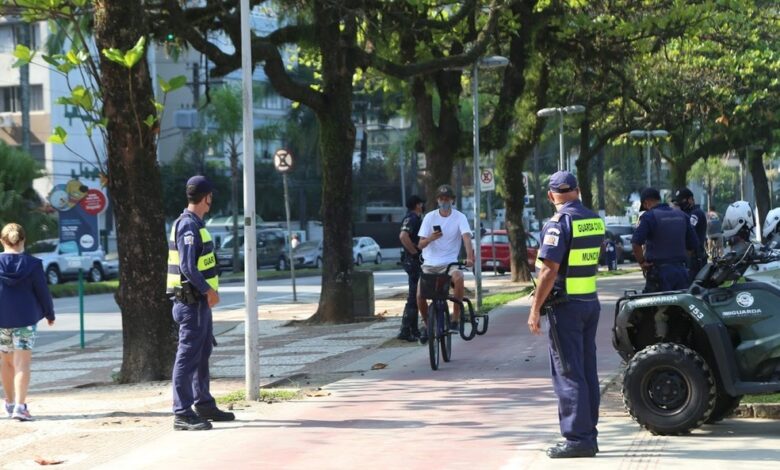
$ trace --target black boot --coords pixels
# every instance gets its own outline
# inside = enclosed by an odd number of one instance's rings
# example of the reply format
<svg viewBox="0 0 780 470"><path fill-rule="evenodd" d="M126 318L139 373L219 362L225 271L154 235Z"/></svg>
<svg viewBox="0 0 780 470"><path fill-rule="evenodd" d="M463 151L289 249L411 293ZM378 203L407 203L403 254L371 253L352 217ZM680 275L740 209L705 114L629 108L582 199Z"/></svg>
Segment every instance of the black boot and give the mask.
<svg viewBox="0 0 780 470"><path fill-rule="evenodd" d="M416 342L419 336L419 332L415 335L417 319L417 314L416 310L412 311L409 307L405 307L402 319L402 324L401 329L396 339L412 342Z"/></svg>

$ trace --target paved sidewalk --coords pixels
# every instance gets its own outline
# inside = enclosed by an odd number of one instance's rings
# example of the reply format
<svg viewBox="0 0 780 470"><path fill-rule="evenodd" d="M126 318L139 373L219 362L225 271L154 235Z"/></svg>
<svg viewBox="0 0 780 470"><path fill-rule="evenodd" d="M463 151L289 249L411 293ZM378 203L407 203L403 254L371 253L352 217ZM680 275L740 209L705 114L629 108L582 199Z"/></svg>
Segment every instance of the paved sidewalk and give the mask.
<svg viewBox="0 0 780 470"><path fill-rule="evenodd" d="M237 411L239 421L216 424L214 432L184 433L171 431L170 383L90 386L107 382L122 360L118 333L98 333L88 336L88 347L84 352L72 346L72 338L36 352L30 397L31 409L38 420L31 423L3 422L0 427L0 469L38 468L35 457L64 461L57 468L79 469L96 468L240 468L341 469L362 468L369 462L376 468L469 468L542 469L575 468L646 469L682 466L687 469L770 468L779 461L780 421L730 419L682 437L655 437L640 429L624 412L619 392L608 388L601 408L600 455L595 459L560 462L547 459L542 450L558 439L554 396L551 390L544 338L530 336L525 325L528 303L522 299L492 312L489 334L467 343L457 340L453 361L435 373L429 371L426 348L393 339L398 329L404 299L377 299L376 312L386 320L344 325L288 327L289 319L302 319L314 312L315 304L260 306L261 382L267 384L288 379L291 386L316 389L327 382L315 396L282 403L243 403ZM218 345L212 358L213 390L215 397L243 389L243 310L228 310L215 313ZM614 302L623 289L639 283L639 275L603 279L599 353L600 372L606 386L618 369L619 359L609 344ZM489 293L517 289L504 277L486 275L483 284ZM442 442L443 454L431 453L431 442ZM371 370L375 364L386 364L386 369Z"/></svg>

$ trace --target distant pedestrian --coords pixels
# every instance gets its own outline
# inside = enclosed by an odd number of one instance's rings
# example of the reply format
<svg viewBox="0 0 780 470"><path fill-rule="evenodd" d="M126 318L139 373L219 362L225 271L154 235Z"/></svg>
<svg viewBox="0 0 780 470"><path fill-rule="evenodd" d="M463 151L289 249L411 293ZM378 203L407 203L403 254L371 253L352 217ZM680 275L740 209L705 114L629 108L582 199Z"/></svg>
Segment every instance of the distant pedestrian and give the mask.
<svg viewBox="0 0 780 470"><path fill-rule="evenodd" d="M54 325L55 317L52 299L46 281L41 260L24 253L25 239L25 232L19 224L9 222L0 233L0 241L4 251L0 255L0 354L3 360L0 365L3 389L5 394L5 410L8 416L21 421L32 420L26 401L29 382L32 353L36 337L37 322L46 317L49 326Z"/></svg>
<svg viewBox="0 0 780 470"><path fill-rule="evenodd" d="M294 249L300 244L300 236L296 233L292 235L292 238L290 244L291 248Z"/></svg>
<svg viewBox="0 0 780 470"><path fill-rule="evenodd" d="M711 258L719 257L722 255L724 243L723 238L723 233L721 220L719 214L711 208L707 214L707 238L708 242L707 251Z"/></svg>
<svg viewBox="0 0 780 470"><path fill-rule="evenodd" d="M596 214L581 204L577 179L567 171L559 171L551 176L547 198L556 207L556 213L543 227L542 242L537 259L538 282L527 323L532 334L541 335L541 314L547 315L550 359L554 391L558 399L558 413L561 435L566 440L546 450L549 458L594 457L599 450L597 441L600 398L595 340L600 313L596 278L600 248L605 235L605 222Z"/></svg>
<svg viewBox="0 0 780 470"><path fill-rule="evenodd" d="M408 211L402 223L399 238L403 246L402 257L402 263L408 278L408 285L407 300L404 308L400 330L397 339L413 342L418 340L420 336L418 324L418 307L416 299L417 288L421 272L422 258L422 249L418 247L419 241L418 232L422 222L422 216L425 201L417 195L413 195L405 202Z"/></svg>
<svg viewBox="0 0 780 470"><path fill-rule="evenodd" d="M212 307L219 302L218 281L214 242L203 221L205 214L209 212L213 198L213 186L205 177L198 175L189 179L186 186L188 206L172 226L169 243L167 293L173 295L173 319L179 326L179 338L172 378L174 423L174 430L207 430L212 428L210 421L231 421L235 419L235 414L219 410L209 390L209 359L216 342L213 335Z"/></svg>
<svg viewBox="0 0 780 470"><path fill-rule="evenodd" d="M646 188L641 192L640 201L645 211L640 218L639 223L632 237L633 252L646 277L645 293L659 292L684 289L688 288L691 282L687 267L687 257L698 247L698 240L689 218L684 212L661 202L660 192L654 188Z"/></svg>
<svg viewBox="0 0 780 470"><path fill-rule="evenodd" d="M705 245L707 240L707 226L708 224L706 215L700 207L695 203L695 199L691 190L687 188L683 188L676 191L673 197L673 201L678 208L688 215L690 223L696 234L698 242L688 259L689 275L691 282L698 273L707 263L707 254Z"/></svg>

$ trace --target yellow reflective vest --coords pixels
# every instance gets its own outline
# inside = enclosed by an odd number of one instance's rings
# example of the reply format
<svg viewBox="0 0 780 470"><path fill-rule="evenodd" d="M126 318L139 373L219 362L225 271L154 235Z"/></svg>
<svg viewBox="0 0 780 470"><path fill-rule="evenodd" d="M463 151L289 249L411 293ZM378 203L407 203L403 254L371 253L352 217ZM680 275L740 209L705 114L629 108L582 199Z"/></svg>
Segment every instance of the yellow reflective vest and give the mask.
<svg viewBox="0 0 780 470"><path fill-rule="evenodd" d="M218 290L219 283L214 243L210 234L206 228L199 228L199 234L202 244L202 250L197 261L197 268L211 288ZM168 244L168 260L166 293L173 294L174 288L182 286L182 277L179 253L176 244L176 230L180 218L174 222L172 226Z"/></svg>

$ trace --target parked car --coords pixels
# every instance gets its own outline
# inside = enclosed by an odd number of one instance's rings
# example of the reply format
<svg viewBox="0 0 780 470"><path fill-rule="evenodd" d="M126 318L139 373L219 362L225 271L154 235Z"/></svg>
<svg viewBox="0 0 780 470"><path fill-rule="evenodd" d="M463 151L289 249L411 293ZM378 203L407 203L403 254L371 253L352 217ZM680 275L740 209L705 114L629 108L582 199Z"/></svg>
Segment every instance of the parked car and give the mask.
<svg viewBox="0 0 780 470"><path fill-rule="evenodd" d="M631 244L631 239L635 229L634 225L606 225L605 229L621 239L622 245L622 259L619 255L618 262L620 263L624 260L634 260L632 245ZM617 252L621 254L621 251Z"/></svg>
<svg viewBox="0 0 780 470"><path fill-rule="evenodd" d="M286 237L285 232L281 229L258 229L256 233L256 238L257 268L271 266L278 268L287 260L284 254L286 244ZM232 234L226 236L216 253L219 268L222 270L231 270L233 265L233 247L234 239ZM239 264L243 266L244 260L244 240L243 231L240 231L238 239L239 247Z"/></svg>
<svg viewBox="0 0 780 470"><path fill-rule="evenodd" d="M483 271L490 270L495 270L502 274L511 270L509 238L506 230L496 230L482 237L480 241L481 247L481 266ZM531 271L535 270L534 266L540 245L538 240L532 234L526 234L526 238L527 260ZM495 259L493 256L493 248L495 245Z"/></svg>
<svg viewBox="0 0 780 470"><path fill-rule="evenodd" d="M322 257L323 255L322 240L314 240L301 243L292 250L292 255L295 262L295 267L313 267L318 269L322 269ZM285 255L284 260L285 266L282 266L283 269L288 269L290 265Z"/></svg>
<svg viewBox="0 0 780 470"><path fill-rule="evenodd" d="M56 285L68 279L77 279L80 267L84 270L85 278L92 282L98 282L118 274L118 261L106 261L104 250L100 249L79 255L77 241L69 241L62 243L57 239L45 239L37 242L25 248L26 252L42 260L45 273L49 284Z"/></svg>
<svg viewBox="0 0 780 470"><path fill-rule="evenodd" d="M373 260L375 264L380 264L382 261L381 249L374 239L370 237L353 237L353 262L357 267L367 260Z"/></svg>

